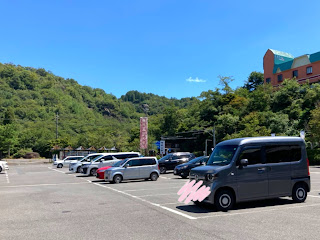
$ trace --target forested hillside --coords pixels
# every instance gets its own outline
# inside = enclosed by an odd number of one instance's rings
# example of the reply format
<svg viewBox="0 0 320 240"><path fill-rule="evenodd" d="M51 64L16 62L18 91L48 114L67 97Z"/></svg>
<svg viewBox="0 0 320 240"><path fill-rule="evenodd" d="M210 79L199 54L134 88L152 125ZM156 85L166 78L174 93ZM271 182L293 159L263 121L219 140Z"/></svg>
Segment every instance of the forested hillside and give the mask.
<svg viewBox="0 0 320 240"><path fill-rule="evenodd" d="M148 114L149 118L149 146L154 149L152 142L163 136L171 136L177 133L195 130L209 130L216 129L217 142L235 137L271 135L269 134L298 136L301 129L307 132L307 141L316 142L320 140L320 110L319 106L320 94L320 85L300 85L293 80L285 80L280 88L274 89L269 85L262 85L263 74L252 71L243 87L234 90L228 85L232 79L228 77L220 77L220 88L212 89L204 92L197 98L170 99L149 93L141 93L137 91L130 91L119 99L103 90L79 85L74 79L65 79L43 69L38 69L7 64L0 64L0 151L5 155L13 155L24 149L36 151L43 156L50 156L50 149L55 145L76 147L80 146L111 147L115 146L122 151L139 151L139 118ZM58 113L58 137L56 140L56 117ZM204 149L202 143L193 148L199 150ZM205 134L204 138L211 138L209 134Z"/></svg>

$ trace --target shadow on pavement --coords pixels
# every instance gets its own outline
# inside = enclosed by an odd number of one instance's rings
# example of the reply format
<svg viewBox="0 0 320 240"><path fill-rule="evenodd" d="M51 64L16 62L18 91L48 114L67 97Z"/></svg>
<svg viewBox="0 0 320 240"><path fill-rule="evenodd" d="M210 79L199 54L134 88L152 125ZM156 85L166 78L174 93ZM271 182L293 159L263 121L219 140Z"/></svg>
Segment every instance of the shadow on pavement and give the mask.
<svg viewBox="0 0 320 240"><path fill-rule="evenodd" d="M239 203L234 206L233 211L245 209L264 208L273 206L290 205L295 204L294 200L289 199L277 198L275 199L271 199L255 201L249 202ZM194 213L202 213L217 212L217 211L214 205L209 204L205 203L198 203L198 205L191 205L177 206L178 209L184 211Z"/></svg>

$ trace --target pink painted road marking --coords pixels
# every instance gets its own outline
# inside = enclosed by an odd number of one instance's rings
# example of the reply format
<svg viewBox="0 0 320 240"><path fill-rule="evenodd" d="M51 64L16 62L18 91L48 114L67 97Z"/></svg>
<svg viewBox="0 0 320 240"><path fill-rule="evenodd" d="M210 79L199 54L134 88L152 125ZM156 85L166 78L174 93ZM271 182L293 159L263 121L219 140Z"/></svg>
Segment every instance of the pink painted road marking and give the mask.
<svg viewBox="0 0 320 240"><path fill-rule="evenodd" d="M180 195L181 195L178 200L179 202L183 202L186 204L190 203L190 201L198 201L200 202L204 200L210 193L210 188L203 185L200 189L199 187L203 184L203 181L196 182L195 180L190 181L192 182L189 181L179 190L177 194ZM185 202L184 200L185 198Z"/></svg>

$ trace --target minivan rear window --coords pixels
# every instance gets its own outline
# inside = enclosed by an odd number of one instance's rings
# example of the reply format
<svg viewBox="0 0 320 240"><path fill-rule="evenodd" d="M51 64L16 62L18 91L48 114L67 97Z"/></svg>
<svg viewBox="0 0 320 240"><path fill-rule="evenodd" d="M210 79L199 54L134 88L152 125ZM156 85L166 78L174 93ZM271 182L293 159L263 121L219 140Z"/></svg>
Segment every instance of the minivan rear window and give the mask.
<svg viewBox="0 0 320 240"><path fill-rule="evenodd" d="M236 151L238 146L236 145L224 145L220 146L217 146L214 150L210 156L209 161L208 159L207 165L227 165L231 162Z"/></svg>
<svg viewBox="0 0 320 240"><path fill-rule="evenodd" d="M299 161L301 158L301 147L298 145L274 145L270 146L266 146L266 162L269 163L275 163L288 162Z"/></svg>

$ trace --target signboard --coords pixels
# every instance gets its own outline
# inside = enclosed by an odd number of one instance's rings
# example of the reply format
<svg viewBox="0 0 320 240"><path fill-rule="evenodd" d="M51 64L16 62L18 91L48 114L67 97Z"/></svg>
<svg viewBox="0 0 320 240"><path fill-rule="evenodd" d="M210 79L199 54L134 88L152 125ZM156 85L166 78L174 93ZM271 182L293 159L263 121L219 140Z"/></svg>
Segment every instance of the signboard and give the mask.
<svg viewBox="0 0 320 240"><path fill-rule="evenodd" d="M165 153L165 142L166 141L162 140L160 142L160 154L164 155Z"/></svg>
<svg viewBox="0 0 320 240"><path fill-rule="evenodd" d="M155 144L158 150L159 148L160 150L160 141L156 141Z"/></svg>
<svg viewBox="0 0 320 240"><path fill-rule="evenodd" d="M146 117L140 117L140 149L147 149L148 147L148 118Z"/></svg>

